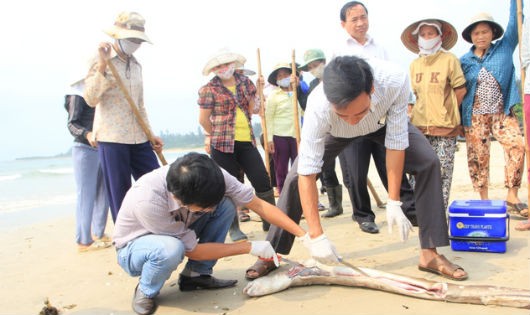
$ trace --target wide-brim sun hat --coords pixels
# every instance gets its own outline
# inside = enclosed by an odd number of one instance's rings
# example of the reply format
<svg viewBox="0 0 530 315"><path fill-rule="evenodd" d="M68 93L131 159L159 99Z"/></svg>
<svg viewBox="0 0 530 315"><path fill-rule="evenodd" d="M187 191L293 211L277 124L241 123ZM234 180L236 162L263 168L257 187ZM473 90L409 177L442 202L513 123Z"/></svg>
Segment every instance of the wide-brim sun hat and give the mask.
<svg viewBox="0 0 530 315"><path fill-rule="evenodd" d="M458 39L458 35L456 30L454 26L449 23L445 21L440 19L429 18L417 21L411 24L405 28L401 35L401 40L405 47L416 54L419 53L418 40L418 34L419 30L418 26L423 23L423 25L437 25L441 30L442 43L442 47L446 50L450 50L456 43Z"/></svg>
<svg viewBox="0 0 530 315"><path fill-rule="evenodd" d="M98 56L91 56L88 58L80 58L80 61L68 66L69 69L65 84L66 82L67 91L70 91L73 87L84 83L85 78L87 75L91 66L98 60Z"/></svg>
<svg viewBox="0 0 530 315"><path fill-rule="evenodd" d="M286 69L290 72L292 73L292 68L290 63L285 62L281 62L281 63L276 64L273 68L272 72L269 75L267 81L271 84L275 86L277 86L276 80L277 74L280 69ZM298 75L298 70L295 71L297 71L296 75Z"/></svg>
<svg viewBox="0 0 530 315"><path fill-rule="evenodd" d="M212 69L220 65L230 63L235 63L235 69L243 68L245 61L246 63L246 58L239 54L232 52L227 49L222 49L214 54L207 62L203 69L202 74L206 76L212 71Z"/></svg>
<svg viewBox="0 0 530 315"><path fill-rule="evenodd" d="M103 31L108 35L115 39L125 39L132 38L139 39L148 43L152 43L145 33L145 20L139 13L135 12L124 11L119 14L116 19L113 25Z"/></svg>
<svg viewBox="0 0 530 315"><path fill-rule="evenodd" d="M503 27L494 21L493 17L487 13L483 12L476 15L472 18L470 23L462 32L462 36L467 42L472 43L471 34L472 31L477 24L483 22L488 23L491 27L493 31L493 36L492 40L495 40L499 38L503 35L504 31Z"/></svg>
<svg viewBox="0 0 530 315"><path fill-rule="evenodd" d="M253 70L245 68L240 68L236 69L236 72L238 72L246 76L252 76L256 74L257 73Z"/></svg>
<svg viewBox="0 0 530 315"><path fill-rule="evenodd" d="M312 62L318 60L326 60L325 55L323 51L319 49L308 49L304 54L304 62L299 68L299 70L303 71L307 71L308 69L308 65Z"/></svg>

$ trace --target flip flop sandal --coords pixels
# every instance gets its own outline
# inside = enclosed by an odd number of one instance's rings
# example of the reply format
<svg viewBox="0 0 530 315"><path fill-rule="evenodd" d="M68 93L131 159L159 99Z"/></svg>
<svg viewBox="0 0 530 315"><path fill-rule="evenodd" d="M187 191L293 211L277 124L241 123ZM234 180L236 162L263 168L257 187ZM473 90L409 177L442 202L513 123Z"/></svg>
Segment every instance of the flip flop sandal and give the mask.
<svg viewBox="0 0 530 315"><path fill-rule="evenodd" d="M466 280L469 276L466 274L460 277L455 277L454 275L457 270L461 270L464 271L464 269L458 265L452 263L443 255L441 255L435 258L434 258L425 266L418 265L418 269L422 271L433 273L449 279L459 281Z"/></svg>
<svg viewBox="0 0 530 315"><path fill-rule="evenodd" d="M251 220L251 218L249 214L244 211L239 211L238 214L238 218L240 222L247 222Z"/></svg>
<svg viewBox="0 0 530 315"><path fill-rule="evenodd" d="M510 212L511 212L520 216L528 218L528 212L529 214L528 205L525 203L516 203L506 202L507 206L510 207Z"/></svg>
<svg viewBox="0 0 530 315"><path fill-rule="evenodd" d="M530 221L528 220L520 222L515 226L515 230L520 231L529 231L530 229Z"/></svg>
<svg viewBox="0 0 530 315"><path fill-rule="evenodd" d="M254 264L246 270L245 278L249 280L253 280L266 275L277 268L274 263L274 261L267 261L262 259L258 259Z"/></svg>

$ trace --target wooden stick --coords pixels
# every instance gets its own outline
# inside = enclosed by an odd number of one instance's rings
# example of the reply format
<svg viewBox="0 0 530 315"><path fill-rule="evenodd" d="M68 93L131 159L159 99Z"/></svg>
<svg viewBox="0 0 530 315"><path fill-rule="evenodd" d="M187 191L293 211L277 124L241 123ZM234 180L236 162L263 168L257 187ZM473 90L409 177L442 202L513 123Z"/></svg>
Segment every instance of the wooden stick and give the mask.
<svg viewBox="0 0 530 315"><path fill-rule="evenodd" d="M269 174L269 179L273 179L270 173L269 146L268 145L268 138L266 121L265 112L265 106L263 90L262 84L258 84L258 94L260 102L260 108L259 113L261 120L261 125L263 134L264 144L263 142L264 149L265 161L265 165L268 176ZM257 52L258 74L258 79L261 80L262 76L261 61L260 54L260 50L258 47Z"/></svg>
<svg viewBox="0 0 530 315"><path fill-rule="evenodd" d="M367 178L367 185L372 195L376 201L376 203L379 208L383 208L385 204L382 201L378 195L377 191L376 191L371 182L369 178Z"/></svg>
<svg viewBox="0 0 530 315"><path fill-rule="evenodd" d="M525 74L525 70L522 64L522 39L523 25L522 19L523 14L522 9L522 0L517 0L517 14L518 32L519 52L519 56L521 76L520 82L521 84L521 104L523 120L523 124L524 138L526 158L527 170L527 177L528 175L528 167L530 164L530 149L528 145L528 138L524 107L524 94ZM528 185L527 192L527 199L530 200L530 185ZM525 34L526 36L530 36L530 34Z"/></svg>
<svg viewBox="0 0 530 315"><path fill-rule="evenodd" d="M298 108L297 91L297 87L296 82L292 82L293 96L293 104L294 122L296 138L297 144L297 148L299 145L301 136L300 135L300 126ZM295 51L293 48L292 53L292 60L291 65L292 75L296 75Z"/></svg>
<svg viewBox="0 0 530 315"><path fill-rule="evenodd" d="M144 121L139 112L138 109L125 86L117 70L114 65L110 59L108 59L107 64L111 71L120 89L124 95L139 124L149 140L151 144L155 144L154 138L151 131L147 125ZM159 159L163 165L168 165L162 153L155 151Z"/></svg>

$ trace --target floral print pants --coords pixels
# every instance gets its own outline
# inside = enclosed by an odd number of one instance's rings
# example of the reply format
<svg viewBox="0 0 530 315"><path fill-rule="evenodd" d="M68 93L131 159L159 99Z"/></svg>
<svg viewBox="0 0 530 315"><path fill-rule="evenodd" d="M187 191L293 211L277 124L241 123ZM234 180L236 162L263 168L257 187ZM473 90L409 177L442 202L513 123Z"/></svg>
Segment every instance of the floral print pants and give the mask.
<svg viewBox="0 0 530 315"><path fill-rule="evenodd" d="M476 191L482 191L488 188L489 180L490 140L490 133L502 146L504 151L505 163L505 178L504 182L506 188L520 187L521 183L524 163L524 156L525 152L524 141L520 131L518 120L513 116L502 113L474 115L472 117L471 127L466 127L465 132L467 151L469 173L473 186Z"/></svg>
<svg viewBox="0 0 530 315"><path fill-rule="evenodd" d="M457 141L456 137L450 137L432 136L426 135L426 137L436 153L440 161L441 172L442 186L443 197L444 203L444 209L447 209L453 174L455 153L457 146Z"/></svg>

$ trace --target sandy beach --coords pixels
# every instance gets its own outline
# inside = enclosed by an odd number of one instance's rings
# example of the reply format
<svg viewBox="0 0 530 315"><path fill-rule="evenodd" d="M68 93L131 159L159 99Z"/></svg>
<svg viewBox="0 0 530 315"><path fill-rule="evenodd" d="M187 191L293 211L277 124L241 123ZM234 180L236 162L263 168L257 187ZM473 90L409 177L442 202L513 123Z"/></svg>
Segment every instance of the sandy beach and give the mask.
<svg viewBox="0 0 530 315"><path fill-rule="evenodd" d="M131 298L138 279L130 277L117 265L114 247L90 253L78 253L74 240L74 208L70 213L51 220L42 220L35 224L8 228L0 236L0 252L2 256L0 290L0 314L38 314L44 305L43 300L48 297L52 305L60 309L62 314L134 314L131 308ZM460 304L422 300L369 289L337 286L316 286L299 287L259 298L248 298L242 291L246 284L243 271L256 260L252 255L243 255L220 259L214 270L214 275L221 278L232 278L240 280L236 287L221 290L180 292L177 283L181 266L166 283L157 299L159 306L157 314L385 314L529 314L528 310L502 307ZM395 234L388 234L384 209L377 208L372 200L381 232L373 235L362 232L351 219L352 208L347 197L344 201L345 213L335 218L322 220L326 233L347 261L355 265L437 281L451 281L417 270L419 245L416 228L409 240L403 244ZM480 253L452 251L450 247L439 248L440 252L466 269L470 279L461 284L495 285L530 289L530 253L528 243L530 232L515 231L514 227L519 219L511 218L507 253ZM478 195L472 189L467 170L465 144L460 142L456 159L451 199L477 199ZM492 142L490 199L504 199L506 192L503 186L504 162L502 150L497 142ZM252 221L240 224L252 241L266 238L254 214ZM288 258L300 261L308 258L308 254L301 244L296 244ZM386 201L386 193L372 166L369 177L382 199ZM519 195L522 201L527 202L527 182L526 175ZM106 232L111 236L113 226L110 220ZM327 197L321 194L321 203L328 204Z"/></svg>

